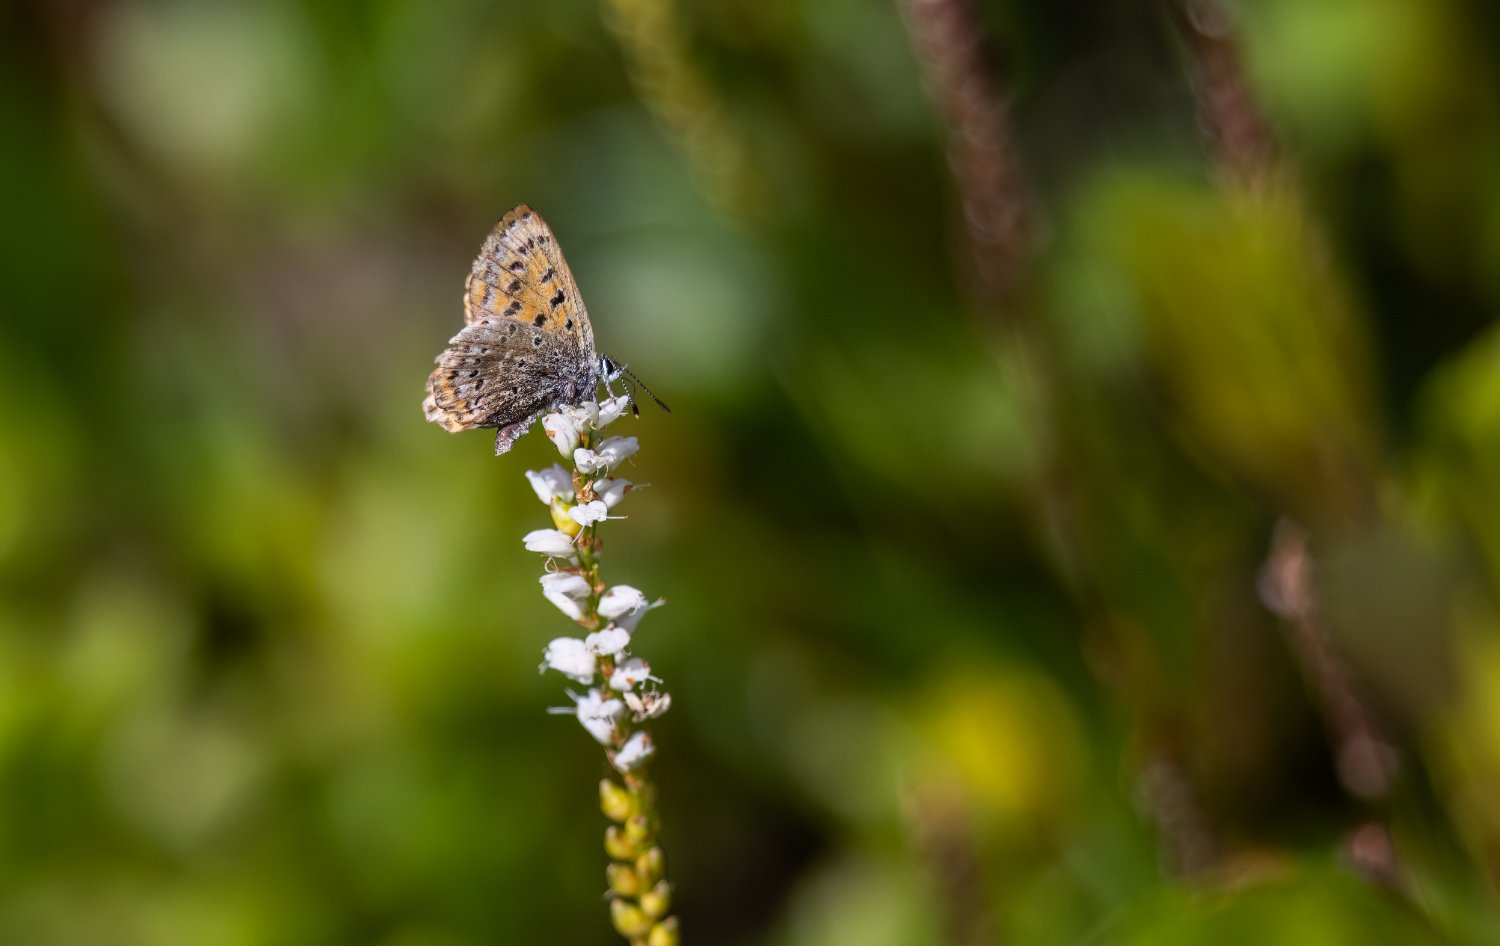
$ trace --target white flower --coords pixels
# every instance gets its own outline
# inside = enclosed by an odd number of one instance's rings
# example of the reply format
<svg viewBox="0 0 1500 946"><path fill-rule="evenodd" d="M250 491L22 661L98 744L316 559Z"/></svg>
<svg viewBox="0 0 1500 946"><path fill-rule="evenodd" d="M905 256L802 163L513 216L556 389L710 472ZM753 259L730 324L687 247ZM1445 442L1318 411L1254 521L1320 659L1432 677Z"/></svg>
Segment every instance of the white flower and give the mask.
<svg viewBox="0 0 1500 946"><path fill-rule="evenodd" d="M597 452L606 461L607 465L613 467L639 450L637 437L621 437L615 436L604 440Z"/></svg>
<svg viewBox="0 0 1500 946"><path fill-rule="evenodd" d="M600 615L612 621L628 631L633 632L641 617L648 611L663 604L660 600L648 603L641 591L629 585L618 585L610 588L601 596L598 609Z"/></svg>
<svg viewBox="0 0 1500 946"><path fill-rule="evenodd" d="M611 625L602 630L589 634L584 642L593 653L602 656L613 656L622 652L629 644L631 635L621 627Z"/></svg>
<svg viewBox="0 0 1500 946"><path fill-rule="evenodd" d="M566 501L572 501L574 493L571 477L559 464L553 464L549 469L538 471L526 471L526 476L540 501L545 504L550 504L555 497Z"/></svg>
<svg viewBox="0 0 1500 946"><path fill-rule="evenodd" d="M567 415L580 430L587 428L597 428L599 424L599 405L592 401L585 401L580 404L560 408L561 412Z"/></svg>
<svg viewBox="0 0 1500 946"><path fill-rule="evenodd" d="M544 432L565 458L571 456L578 445L580 437L580 426L569 413L555 412L545 416L542 421Z"/></svg>
<svg viewBox="0 0 1500 946"><path fill-rule="evenodd" d="M609 518L608 513L609 508L604 501L595 500L591 502L573 506L568 512L569 516L581 526L587 527L599 521Z"/></svg>
<svg viewBox="0 0 1500 946"><path fill-rule="evenodd" d="M656 680L650 675L648 663L639 658L631 658L618 666L611 675L609 681L610 688L620 692L632 690L641 683L647 680Z"/></svg>
<svg viewBox="0 0 1500 946"><path fill-rule="evenodd" d="M584 640L563 637L555 639L548 644L544 653L544 662L540 669L553 669L584 684L591 683L597 668L597 659L594 652Z"/></svg>
<svg viewBox="0 0 1500 946"><path fill-rule="evenodd" d="M591 688L583 697L576 697L576 716L578 720L596 741L607 745L613 736L616 716L624 707L619 699L604 699L602 691L597 688Z"/></svg>
<svg viewBox="0 0 1500 946"><path fill-rule="evenodd" d="M599 610L601 615L610 618L617 618L623 615L633 613L648 606L647 600L642 592L632 586L621 584L610 588L600 597Z"/></svg>
<svg viewBox="0 0 1500 946"><path fill-rule="evenodd" d="M572 558L576 553L571 537L559 530L553 529L543 529L530 532L524 537L525 548L530 551L542 553L554 557Z"/></svg>
<svg viewBox="0 0 1500 946"><path fill-rule="evenodd" d="M595 481L593 485L593 491L596 497L603 501L608 508L612 508L618 504L626 493L635 487L630 481L618 478L602 478Z"/></svg>
<svg viewBox="0 0 1500 946"><path fill-rule="evenodd" d="M643 731L636 731L614 755L612 761L615 767L622 772L626 772L640 765L654 753L654 747L648 734Z"/></svg>
<svg viewBox="0 0 1500 946"><path fill-rule="evenodd" d="M626 692L622 696L624 702L631 711L636 722L640 722L663 715L670 707L671 699L670 694L655 689L644 693Z"/></svg>
<svg viewBox="0 0 1500 946"><path fill-rule="evenodd" d="M629 395L619 395L600 402L598 406L598 418L596 424L597 428L602 428L620 417L629 406L631 399Z"/></svg>
<svg viewBox="0 0 1500 946"><path fill-rule="evenodd" d="M589 583L583 576L571 573L552 573L541 576L540 581L544 596L558 607L565 615L576 621L583 617L582 601L586 600L592 591Z"/></svg>
<svg viewBox="0 0 1500 946"><path fill-rule="evenodd" d="M580 472L586 475L591 474L605 467L603 459L593 450L580 447L572 452L574 463Z"/></svg>
<svg viewBox="0 0 1500 946"><path fill-rule="evenodd" d="M602 470L606 470L618 464L638 450L638 442L636 437L610 437L603 441L598 450L579 448L573 451L573 460L581 473L590 474Z"/></svg>

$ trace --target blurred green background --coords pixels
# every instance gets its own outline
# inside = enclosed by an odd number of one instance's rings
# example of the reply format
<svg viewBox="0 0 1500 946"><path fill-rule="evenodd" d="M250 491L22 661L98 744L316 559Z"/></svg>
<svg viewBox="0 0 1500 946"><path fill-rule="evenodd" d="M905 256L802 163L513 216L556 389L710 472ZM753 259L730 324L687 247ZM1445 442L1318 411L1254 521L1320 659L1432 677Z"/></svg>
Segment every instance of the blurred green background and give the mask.
<svg viewBox="0 0 1500 946"><path fill-rule="evenodd" d="M667 598L636 639L676 702L656 728L664 836L687 943L755 944L1500 942L1500 289L1500 9L1486 0L1249 0L1218 12L1156 0L702 0L386 0L368 3L61 0L0 10L0 944L369 944L610 943L596 795L602 755L575 723L543 712L566 702L560 677L534 672L544 643L570 627L540 595L522 534L549 524L521 474L555 459L536 433L498 461L486 434L445 435L418 409L431 360L461 323L462 282L486 230L515 202L533 204L555 228L590 307L601 349L630 364L674 409L619 422L642 442L625 521L609 525L605 576Z"/></svg>

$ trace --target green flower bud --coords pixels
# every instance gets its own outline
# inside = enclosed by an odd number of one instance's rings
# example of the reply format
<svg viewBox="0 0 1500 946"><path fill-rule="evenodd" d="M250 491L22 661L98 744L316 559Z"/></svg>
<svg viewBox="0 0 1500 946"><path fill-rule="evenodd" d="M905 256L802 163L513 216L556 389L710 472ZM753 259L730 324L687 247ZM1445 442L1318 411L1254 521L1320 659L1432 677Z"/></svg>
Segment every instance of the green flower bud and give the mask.
<svg viewBox="0 0 1500 946"><path fill-rule="evenodd" d="M644 815L638 814L629 818L624 825L625 834L640 846L651 842L653 833L650 819Z"/></svg>
<svg viewBox="0 0 1500 946"><path fill-rule="evenodd" d="M635 801L630 792L610 779L602 779L600 785L600 797L601 809L607 818L616 822L623 822L635 812Z"/></svg>
<svg viewBox="0 0 1500 946"><path fill-rule="evenodd" d="M623 897L635 898L640 894L642 887L639 877L633 869L626 864L612 863L606 866L606 878L610 891Z"/></svg>
<svg viewBox="0 0 1500 946"><path fill-rule="evenodd" d="M557 529L570 536L577 536L581 529L581 524L570 517L569 513L570 505L559 497L554 497L549 505L549 510L554 524Z"/></svg>
<svg viewBox="0 0 1500 946"><path fill-rule="evenodd" d="M680 936L677 918L671 917L655 925L648 936L646 942L646 946L679 946Z"/></svg>
<svg viewBox="0 0 1500 946"><path fill-rule="evenodd" d="M654 920L662 917L669 911L671 903L671 886L664 880L659 882L650 890L640 895L640 907L643 912Z"/></svg>
<svg viewBox="0 0 1500 946"><path fill-rule="evenodd" d="M647 887L654 885L663 876L665 867L663 850L659 847L653 847L639 855L635 862L635 871L642 886Z"/></svg>
<svg viewBox="0 0 1500 946"><path fill-rule="evenodd" d="M616 931L626 938L643 937L652 929L652 921L634 904L624 899L613 899L610 904L611 918Z"/></svg>
<svg viewBox="0 0 1500 946"><path fill-rule="evenodd" d="M617 825L609 825L606 830L604 844L605 851L611 859L629 862L640 855L640 844L629 837Z"/></svg>

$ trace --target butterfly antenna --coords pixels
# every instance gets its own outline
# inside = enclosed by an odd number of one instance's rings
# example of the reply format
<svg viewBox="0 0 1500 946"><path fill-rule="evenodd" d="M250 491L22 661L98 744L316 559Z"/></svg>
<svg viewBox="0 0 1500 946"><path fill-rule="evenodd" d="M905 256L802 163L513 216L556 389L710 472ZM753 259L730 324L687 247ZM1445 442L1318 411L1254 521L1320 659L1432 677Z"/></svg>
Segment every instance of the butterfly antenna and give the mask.
<svg viewBox="0 0 1500 946"><path fill-rule="evenodd" d="M665 412L671 414L670 408L663 402L636 376L626 368L621 366L622 372L636 385L646 392L649 397ZM632 395L632 406L634 406L634 399Z"/></svg>

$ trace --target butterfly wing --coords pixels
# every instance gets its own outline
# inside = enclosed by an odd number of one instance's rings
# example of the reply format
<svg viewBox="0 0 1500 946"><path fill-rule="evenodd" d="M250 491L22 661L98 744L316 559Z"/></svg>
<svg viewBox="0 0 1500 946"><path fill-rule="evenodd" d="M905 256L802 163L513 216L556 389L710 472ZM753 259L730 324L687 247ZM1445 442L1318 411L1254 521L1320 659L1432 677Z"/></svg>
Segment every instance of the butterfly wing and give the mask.
<svg viewBox="0 0 1500 946"><path fill-rule="evenodd" d="M593 393L599 381L595 362L579 362L575 345L567 337L548 334L542 329L507 320L494 326L481 322L467 326L449 341L449 345L436 361L438 366L429 376L423 408L427 419L452 432L484 427L497 427L496 453L502 453L546 411L559 402L575 402Z"/></svg>
<svg viewBox="0 0 1500 946"><path fill-rule="evenodd" d="M580 357L591 360L595 357L592 329L577 284L549 227L535 211L522 203L506 214L487 237L467 279L464 301L466 325L483 324L493 327L512 321L570 339L580 352Z"/></svg>

